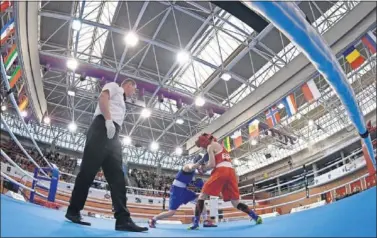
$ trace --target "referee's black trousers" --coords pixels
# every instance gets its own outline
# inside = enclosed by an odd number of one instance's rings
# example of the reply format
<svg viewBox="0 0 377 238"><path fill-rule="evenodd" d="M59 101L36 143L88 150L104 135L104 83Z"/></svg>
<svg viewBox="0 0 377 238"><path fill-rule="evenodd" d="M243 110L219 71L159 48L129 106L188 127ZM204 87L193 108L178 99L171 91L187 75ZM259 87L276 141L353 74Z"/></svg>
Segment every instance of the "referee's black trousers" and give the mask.
<svg viewBox="0 0 377 238"><path fill-rule="evenodd" d="M87 133L85 146L80 170L76 178L74 188L71 197L70 204L68 208L68 212L77 213L83 209L91 186L97 173L101 167L107 182L108 182L110 189L112 201L114 207L115 213L114 215L116 219L130 217L130 214L126 205L127 201L126 194L126 186L124 174L122 168L122 150L121 143L119 140L119 133L120 127L114 123L116 127L116 133L113 139L108 139L105 124L105 120L103 116L99 114L93 121Z"/></svg>

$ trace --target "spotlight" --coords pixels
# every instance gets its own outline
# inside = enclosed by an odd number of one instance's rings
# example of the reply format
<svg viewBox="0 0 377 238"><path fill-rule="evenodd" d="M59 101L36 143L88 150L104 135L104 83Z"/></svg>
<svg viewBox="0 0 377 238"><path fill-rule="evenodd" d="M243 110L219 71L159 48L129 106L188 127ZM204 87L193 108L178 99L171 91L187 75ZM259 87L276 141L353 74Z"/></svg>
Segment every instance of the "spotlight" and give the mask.
<svg viewBox="0 0 377 238"><path fill-rule="evenodd" d="M69 90L68 89L67 93L69 96L73 96L74 98L75 94L75 91Z"/></svg>
<svg viewBox="0 0 377 238"><path fill-rule="evenodd" d="M126 135L123 139L123 144L126 145L130 145L132 141L131 137L127 136Z"/></svg>
<svg viewBox="0 0 377 238"><path fill-rule="evenodd" d="M314 125L314 121L310 119L308 122L309 127L312 127Z"/></svg>
<svg viewBox="0 0 377 238"><path fill-rule="evenodd" d="M180 118L179 117L176 121L176 123L181 125L182 124L184 123L184 120Z"/></svg>
<svg viewBox="0 0 377 238"><path fill-rule="evenodd" d="M280 103L278 106L279 109L283 109L285 107L283 103Z"/></svg>
<svg viewBox="0 0 377 238"><path fill-rule="evenodd" d="M78 62L74 59L71 59L67 60L67 68L71 69L72 70L76 70L77 66L78 66Z"/></svg>
<svg viewBox="0 0 377 238"><path fill-rule="evenodd" d="M125 37L124 39L127 45L128 46L132 47L136 46L139 40L138 35L137 37L136 33L132 32L128 32Z"/></svg>
<svg viewBox="0 0 377 238"><path fill-rule="evenodd" d="M258 141L254 139L251 140L251 145L255 146L256 145L258 144Z"/></svg>
<svg viewBox="0 0 377 238"><path fill-rule="evenodd" d="M76 19L75 18L72 22L72 26L71 26L73 30L78 31L81 29L81 25L82 25L80 20Z"/></svg>
<svg viewBox="0 0 377 238"><path fill-rule="evenodd" d="M181 64L183 64L187 62L190 58L189 52L188 54L186 51L180 51L179 53L178 51L177 57L177 61Z"/></svg>
<svg viewBox="0 0 377 238"><path fill-rule="evenodd" d="M227 73L223 73L225 74L222 74L221 79L223 79L225 81L229 81L231 79L231 75Z"/></svg>
<svg viewBox="0 0 377 238"><path fill-rule="evenodd" d="M175 150L175 154L177 155L181 155L183 153L183 149L181 147L177 147Z"/></svg>
<svg viewBox="0 0 377 238"><path fill-rule="evenodd" d="M205 103L205 99L203 97L199 96L197 97L196 97L195 101L195 105L199 107L203 106Z"/></svg>
<svg viewBox="0 0 377 238"><path fill-rule="evenodd" d="M3 111L3 112L7 110L7 106L4 104L2 105L1 106L1 111Z"/></svg>
<svg viewBox="0 0 377 238"><path fill-rule="evenodd" d="M150 149L153 151L157 151L159 147L159 144L157 142L153 141L150 146Z"/></svg>
<svg viewBox="0 0 377 238"><path fill-rule="evenodd" d="M43 120L45 124L49 125L51 121L51 120L47 115L46 118L45 116Z"/></svg>
<svg viewBox="0 0 377 238"><path fill-rule="evenodd" d="M75 122L71 122L68 126L69 131L71 132L75 132L77 129L77 124L76 126Z"/></svg>
<svg viewBox="0 0 377 238"><path fill-rule="evenodd" d="M26 116L27 118L28 112L26 110L22 110L24 111L21 111L21 116L25 118Z"/></svg>
<svg viewBox="0 0 377 238"><path fill-rule="evenodd" d="M141 112L141 116L144 118L147 118L151 116L151 112L150 109L146 108L143 108Z"/></svg>
<svg viewBox="0 0 377 238"><path fill-rule="evenodd" d="M164 101L164 95L163 94L159 94L158 97L158 99L159 103L163 103Z"/></svg>
<svg viewBox="0 0 377 238"><path fill-rule="evenodd" d="M297 112L296 117L298 120L301 119L302 116L299 112L298 114Z"/></svg>
<svg viewBox="0 0 377 238"><path fill-rule="evenodd" d="M85 81L86 79L86 73L82 73L80 76L79 80L81 81Z"/></svg>
<svg viewBox="0 0 377 238"><path fill-rule="evenodd" d="M266 147L271 150L273 147L274 146L270 144Z"/></svg>

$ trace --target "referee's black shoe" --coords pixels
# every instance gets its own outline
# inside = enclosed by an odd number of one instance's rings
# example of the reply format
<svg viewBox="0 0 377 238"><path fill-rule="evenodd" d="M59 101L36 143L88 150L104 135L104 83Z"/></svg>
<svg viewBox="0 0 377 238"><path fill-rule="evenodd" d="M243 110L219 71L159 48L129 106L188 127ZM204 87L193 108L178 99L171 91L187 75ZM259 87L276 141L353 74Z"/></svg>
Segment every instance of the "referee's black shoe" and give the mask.
<svg viewBox="0 0 377 238"><path fill-rule="evenodd" d="M125 217L123 218L118 218L116 221L115 230L120 231L141 232L148 231L148 228L146 227L140 227L135 224L130 217Z"/></svg>
<svg viewBox="0 0 377 238"><path fill-rule="evenodd" d="M80 213L72 212L68 210L65 216L67 219L74 223L82 225L90 226L91 224L91 223L83 221L81 216Z"/></svg>

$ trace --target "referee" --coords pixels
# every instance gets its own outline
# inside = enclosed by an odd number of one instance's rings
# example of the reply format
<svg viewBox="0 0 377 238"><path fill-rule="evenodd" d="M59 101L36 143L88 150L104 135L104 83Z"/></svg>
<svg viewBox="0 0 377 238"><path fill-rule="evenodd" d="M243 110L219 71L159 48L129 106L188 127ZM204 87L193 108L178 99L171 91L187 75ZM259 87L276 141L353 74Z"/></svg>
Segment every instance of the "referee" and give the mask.
<svg viewBox="0 0 377 238"><path fill-rule="evenodd" d="M115 82L105 84L100 95L98 104L94 115L94 119L91 124L87 133L85 146L80 170L75 181L74 189L73 189L69 206L65 217L76 224L89 225L91 224L83 221L80 212L84 207L88 195L89 189L97 173L102 166L103 173L110 188L112 202L115 212L114 216L116 220L115 230L126 231L140 232L149 230L145 227L140 227L135 224L130 217L130 213L127 208L126 186L122 166L122 152L121 143L119 140L119 132L123 123L126 109L125 98L134 95L136 88L136 84L134 80L127 79L122 83L120 88Z"/></svg>

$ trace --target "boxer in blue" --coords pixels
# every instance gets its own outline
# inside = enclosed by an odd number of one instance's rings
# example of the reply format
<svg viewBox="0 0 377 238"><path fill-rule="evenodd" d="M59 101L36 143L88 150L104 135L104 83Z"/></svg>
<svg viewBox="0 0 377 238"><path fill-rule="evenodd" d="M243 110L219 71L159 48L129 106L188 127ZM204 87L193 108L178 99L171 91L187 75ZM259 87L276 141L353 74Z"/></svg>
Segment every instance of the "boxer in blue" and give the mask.
<svg viewBox="0 0 377 238"><path fill-rule="evenodd" d="M192 181L195 175L195 171L199 168L199 166L208 161L208 155L206 154L203 158L199 156L194 159L194 163L184 165L182 169L178 172L174 180L170 190L169 207L169 211L163 212L149 220L148 223L150 228L156 228L156 221L160 220L165 219L174 215L179 207L183 204L187 204L189 202L196 202L197 197L196 193L188 189L187 187ZM217 227L211 221L206 219L206 209L203 209L202 215L204 218L204 227ZM194 181L194 186L201 189L204 183L202 179L198 178Z"/></svg>

